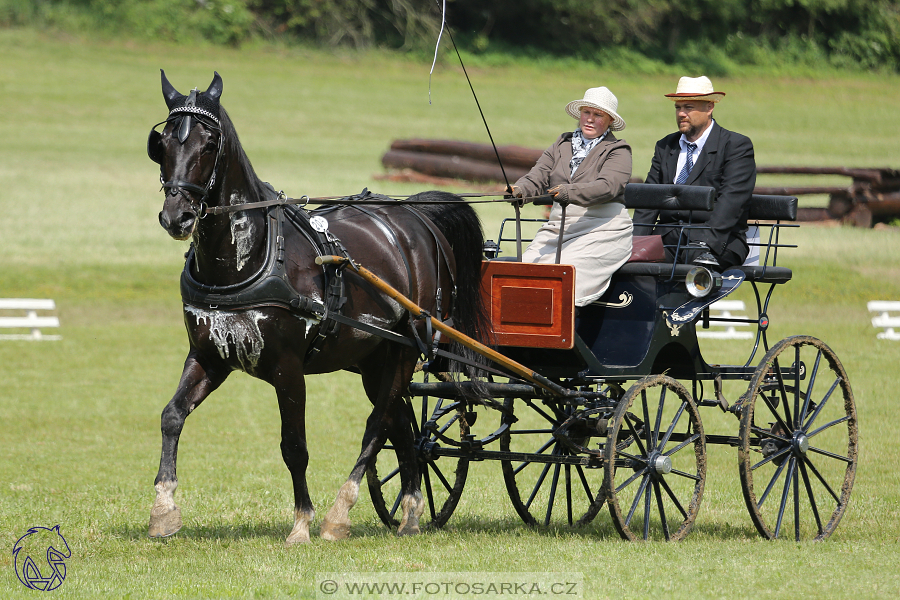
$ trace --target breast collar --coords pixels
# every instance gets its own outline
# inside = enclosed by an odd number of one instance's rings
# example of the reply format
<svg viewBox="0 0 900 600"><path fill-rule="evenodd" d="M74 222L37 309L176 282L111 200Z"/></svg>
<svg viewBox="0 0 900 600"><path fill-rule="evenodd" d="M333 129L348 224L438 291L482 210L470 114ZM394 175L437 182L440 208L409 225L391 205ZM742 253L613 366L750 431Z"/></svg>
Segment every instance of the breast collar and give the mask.
<svg viewBox="0 0 900 600"><path fill-rule="evenodd" d="M265 262L259 270L243 282L222 286L211 286L200 283L192 276L192 267L196 260L193 244L187 253L180 283L182 301L186 305L207 310L226 310L233 311L267 307L278 307L301 313L322 321L327 315L328 309L326 305L296 291L288 278L284 263L285 255L285 242L283 232L285 209L284 205L277 205L266 209L267 248ZM297 227L312 242L317 254L323 254L327 251L316 238L316 233L309 224L309 217L303 209L295 211L302 217L293 221L301 225L305 222L306 227Z"/></svg>

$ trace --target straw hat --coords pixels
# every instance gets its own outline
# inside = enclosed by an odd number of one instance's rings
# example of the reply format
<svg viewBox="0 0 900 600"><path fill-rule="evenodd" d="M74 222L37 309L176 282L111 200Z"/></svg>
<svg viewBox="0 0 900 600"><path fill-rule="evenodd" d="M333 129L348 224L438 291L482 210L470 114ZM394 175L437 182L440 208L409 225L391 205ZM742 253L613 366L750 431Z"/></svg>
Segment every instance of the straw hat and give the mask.
<svg viewBox="0 0 900 600"><path fill-rule="evenodd" d="M694 100L714 102L719 102L725 96L725 92L715 92L709 77L701 76L696 78L686 77L680 77L675 94L666 94L665 96L673 100Z"/></svg>
<svg viewBox="0 0 900 600"><path fill-rule="evenodd" d="M575 119L579 119L582 107L587 106L600 110L608 114L613 118L610 128L614 131L622 131L626 126L624 119L616 113L618 102L616 97L607 87L599 87L586 90L583 99L569 102L565 108L566 112Z"/></svg>

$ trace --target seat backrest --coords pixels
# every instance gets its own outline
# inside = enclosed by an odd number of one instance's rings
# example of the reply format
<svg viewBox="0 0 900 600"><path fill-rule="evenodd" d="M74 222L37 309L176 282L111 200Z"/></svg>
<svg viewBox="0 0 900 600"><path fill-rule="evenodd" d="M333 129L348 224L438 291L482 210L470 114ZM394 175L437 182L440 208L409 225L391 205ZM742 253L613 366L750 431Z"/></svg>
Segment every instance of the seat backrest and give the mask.
<svg viewBox="0 0 900 600"><path fill-rule="evenodd" d="M679 210L695 210L712 211L717 192L713 187L667 184L655 184L629 183L625 189L625 204L628 209Z"/></svg>
<svg viewBox="0 0 900 600"><path fill-rule="evenodd" d="M771 195L760 195L754 194L751 198L749 213L749 220L795 221L797 218L797 210L798 200L796 197Z"/></svg>

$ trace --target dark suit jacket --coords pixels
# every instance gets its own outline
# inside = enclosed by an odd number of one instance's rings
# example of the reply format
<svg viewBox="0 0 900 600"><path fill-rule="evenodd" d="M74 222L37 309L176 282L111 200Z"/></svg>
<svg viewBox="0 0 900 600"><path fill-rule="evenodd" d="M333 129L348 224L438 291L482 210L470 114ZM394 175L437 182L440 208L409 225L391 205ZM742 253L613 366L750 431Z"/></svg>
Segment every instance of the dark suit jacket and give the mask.
<svg viewBox="0 0 900 600"><path fill-rule="evenodd" d="M717 198L713 211L693 211L693 215L676 211L635 210L633 218L635 224L674 223L681 221L705 222L711 230L691 230L691 242L704 241L719 258L729 250L737 254L742 262L748 254L746 235L749 204L756 180L756 166L752 141L745 136L725 129L714 123L706 142L687 180L686 185L711 186L717 190ZM657 143L646 183L673 183L680 149L679 142L681 134L676 132L664 138ZM670 228L659 228L658 234L663 234L667 243L677 243L677 231ZM649 235L655 232L653 227L635 225L634 235Z"/></svg>

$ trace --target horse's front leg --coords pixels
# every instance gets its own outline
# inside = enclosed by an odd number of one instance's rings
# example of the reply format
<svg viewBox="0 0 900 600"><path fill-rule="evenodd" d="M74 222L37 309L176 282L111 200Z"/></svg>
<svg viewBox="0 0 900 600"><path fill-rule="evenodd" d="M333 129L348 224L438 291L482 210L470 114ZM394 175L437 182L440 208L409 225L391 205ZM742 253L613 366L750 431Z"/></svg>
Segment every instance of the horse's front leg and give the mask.
<svg viewBox="0 0 900 600"><path fill-rule="evenodd" d="M309 526L315 514L311 499L309 495L306 475L309 459L305 427L305 410L306 392L305 381L301 361L291 361L291 356L286 356L275 370L278 374L273 381L277 394L282 423L281 433L282 437L281 448L283 459L291 475L295 499L293 527L285 542L286 546L310 542Z"/></svg>
<svg viewBox="0 0 900 600"><path fill-rule="evenodd" d="M321 526L320 535L327 540L343 539L350 536L349 512L358 500L360 484L370 460L380 451L389 434L396 445L404 488L418 487L416 466L411 435L399 433L399 428L410 428L405 415L402 394L407 387L413 372L417 356L416 352L404 347L388 344L386 351L373 353L371 357L359 365L366 392L373 404L373 409L368 419L363 439L361 452L350 475L339 491L335 502L329 510ZM405 490L403 502L405 522L407 511L421 516L422 510L421 493L416 498L414 490ZM414 520L414 529L418 530L418 516ZM405 528L403 533L415 533L410 528Z"/></svg>
<svg viewBox="0 0 900 600"><path fill-rule="evenodd" d="M202 364L196 352L192 351L186 359L181 379L175 394L163 411L161 417L162 446L159 471L155 481L156 498L151 511L149 530L149 537L165 537L175 534L182 526L181 511L174 501L174 493L177 487L176 467L178 442L186 417L213 391L226 379L230 371L224 368L216 369Z"/></svg>

